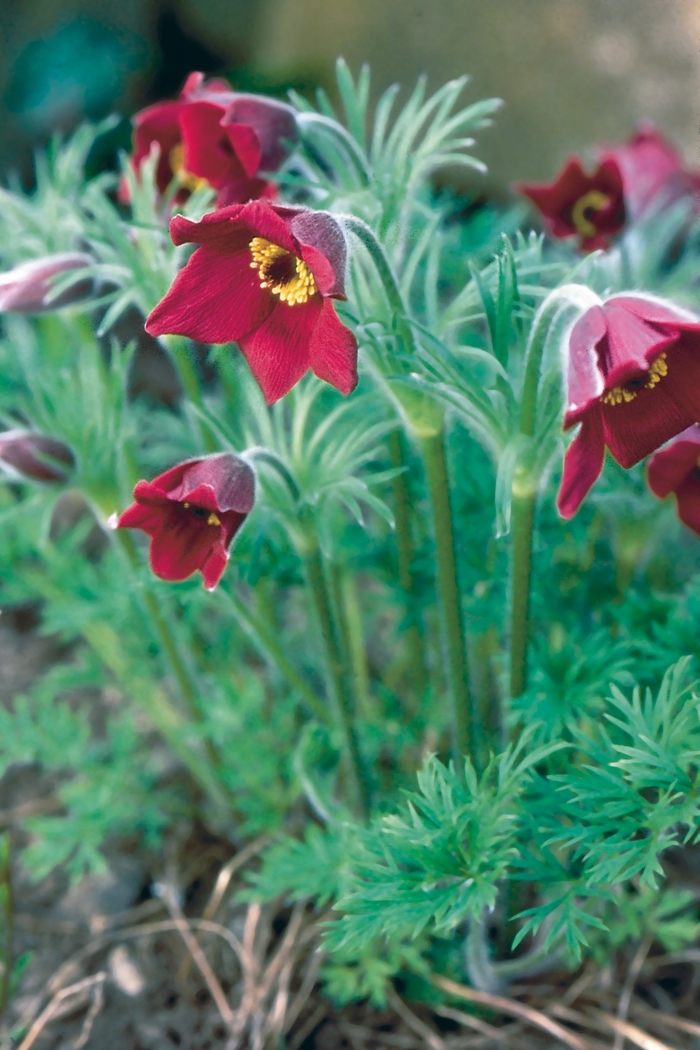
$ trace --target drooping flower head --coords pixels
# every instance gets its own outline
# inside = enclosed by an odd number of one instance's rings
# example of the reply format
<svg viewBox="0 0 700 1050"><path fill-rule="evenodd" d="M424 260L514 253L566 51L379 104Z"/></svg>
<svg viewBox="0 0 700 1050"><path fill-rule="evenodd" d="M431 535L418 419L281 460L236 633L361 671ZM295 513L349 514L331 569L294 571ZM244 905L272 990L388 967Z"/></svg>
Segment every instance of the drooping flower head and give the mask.
<svg viewBox="0 0 700 1050"><path fill-rule="evenodd" d="M131 162L137 172L155 142L161 147L155 181L163 194L175 178L179 186L177 197L181 200L203 184L216 189L218 206L274 195L275 187L260 174L276 171L288 154L289 146L298 138L295 117L291 106L265 97L233 92L226 81L218 79L205 82L202 73L191 73L178 99L154 104L134 115L134 149Z"/></svg>
<svg viewBox="0 0 700 1050"><path fill-rule="evenodd" d="M0 433L0 468L13 476L23 477L38 481L57 482L65 482L75 465L75 458L70 448L63 442L49 436L24 430L10 430Z"/></svg>
<svg viewBox="0 0 700 1050"><path fill-rule="evenodd" d="M647 468L647 476L650 489L658 497L663 500L672 493L676 496L678 517L689 528L700 535L700 426L696 423L680 434L650 458Z"/></svg>
<svg viewBox="0 0 700 1050"><path fill-rule="evenodd" d="M92 289L92 281L80 281L58 297L51 297L53 286L59 276L73 270L81 269L90 265L95 261L87 254L76 252L65 252L41 257L21 264L8 271L0 274L0 312L10 311L25 313L38 313L68 305L85 297Z"/></svg>
<svg viewBox="0 0 700 1050"><path fill-rule="evenodd" d="M577 157L568 160L563 170L554 182L549 184L517 184L516 188L533 202L541 213L549 233L556 238L578 237L580 248L585 251L608 247L612 236L624 227L626 216L621 171L614 159L608 158L603 160L591 175L586 174Z"/></svg>
<svg viewBox="0 0 700 1050"><path fill-rule="evenodd" d="M253 506L255 495L255 478L253 470L245 460L231 453L220 453L180 463L151 481L139 481L134 490L135 501L118 518L116 528L138 528L151 536L150 561L153 573L166 581L181 581L200 570L206 589L213 589L220 580L228 561L230 544Z"/></svg>
<svg viewBox="0 0 700 1050"><path fill-rule="evenodd" d="M607 147L599 151L600 160L614 162L621 173L626 211L630 219L635 220L640 218L650 210L666 207L681 197L695 195L700 189L700 172L688 169L681 155L653 124L645 122L640 124L628 142L620 146Z"/></svg>
<svg viewBox="0 0 700 1050"><path fill-rule="evenodd" d="M574 325L569 340L568 373L568 404L564 419L565 431L580 423L580 430L566 453L562 481L557 503L562 516L571 518L602 471L606 446L620 466L631 467L700 418L700 321L673 304L639 296L616 296L587 310Z"/></svg>
<svg viewBox="0 0 700 1050"><path fill-rule="evenodd" d="M192 243L200 245L176 278L164 299L153 309L145 325L151 335L180 334L205 343L238 343L269 405L287 393L309 369L347 395L357 384L357 343L352 333L339 321L331 300L343 299L347 248L342 228L330 214L256 201L222 208L195 222L178 215L171 221L171 234L175 244Z"/></svg>

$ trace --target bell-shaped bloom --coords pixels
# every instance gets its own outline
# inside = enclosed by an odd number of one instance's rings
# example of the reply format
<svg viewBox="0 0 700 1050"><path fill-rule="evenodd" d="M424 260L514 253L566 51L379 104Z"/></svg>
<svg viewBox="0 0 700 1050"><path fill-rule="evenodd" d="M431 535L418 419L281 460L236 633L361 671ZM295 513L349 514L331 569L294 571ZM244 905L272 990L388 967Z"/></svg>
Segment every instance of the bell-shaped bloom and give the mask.
<svg viewBox="0 0 700 1050"><path fill-rule="evenodd" d="M162 194L176 178L179 188L176 197L181 200L203 184L216 189L218 206L274 195L275 187L261 175L278 169L298 135L293 108L285 104L265 97L233 92L225 80L212 80L205 83L202 73L191 73L177 101L159 102L134 115L134 145L132 164L137 172L155 142L161 148L155 180Z"/></svg>
<svg viewBox="0 0 700 1050"><path fill-rule="evenodd" d="M564 430L580 423L580 430L566 453L562 481L557 503L562 517L571 518L602 471L606 446L619 465L629 468L700 418L700 321L673 304L640 296L616 296L588 309L573 326L569 341L568 368L568 404L564 419Z"/></svg>
<svg viewBox="0 0 700 1050"><path fill-rule="evenodd" d="M547 184L516 184L516 188L533 202L541 213L548 232L555 238L578 237L581 250L587 251L608 247L612 236L625 226L626 216L621 170L613 158L603 159L591 176L584 171L578 158L572 157L554 182Z"/></svg>
<svg viewBox="0 0 700 1050"><path fill-rule="evenodd" d="M95 261L85 253L69 252L41 257L21 264L8 271L0 274L0 312L37 313L59 308L82 299L92 290L92 280L81 281L57 297L51 298L52 288L58 278L67 272L92 265Z"/></svg>
<svg viewBox="0 0 700 1050"><path fill-rule="evenodd" d="M652 123L641 123L628 143L620 146L607 147L599 152L601 162L610 161L616 164L622 176L625 206L629 218L633 220L639 219L650 210L666 207L681 197L693 197L700 189L700 173L687 168L681 155Z"/></svg>
<svg viewBox="0 0 700 1050"><path fill-rule="evenodd" d="M245 460L231 453L221 453L183 462L150 481L138 481L134 490L135 501L117 518L116 527L141 529L151 537L150 564L155 575L167 581L181 581L198 571L202 573L205 587L210 590L218 584L228 561L230 544L253 506L255 495L255 478L253 470Z"/></svg>
<svg viewBox="0 0 700 1050"><path fill-rule="evenodd" d="M693 424L653 455L648 462L647 476L650 489L659 499L664 499L672 493L676 496L678 517L688 527L700 535L700 425Z"/></svg>
<svg viewBox="0 0 700 1050"><path fill-rule="evenodd" d="M337 319L332 299L343 299L347 249L342 228L330 214L256 201L220 209L195 222L178 215L171 222L171 235L175 244L190 243L200 244L177 277L163 300L153 309L145 325L150 335L179 334L207 344L237 341L269 405L287 393L309 369L347 395L357 384L357 345L354 335Z"/></svg>
<svg viewBox="0 0 700 1050"><path fill-rule="evenodd" d="M22 477L37 481L58 482L65 481L75 466L75 458L70 448L61 441L48 436L23 430L0 431L0 469L14 477Z"/></svg>

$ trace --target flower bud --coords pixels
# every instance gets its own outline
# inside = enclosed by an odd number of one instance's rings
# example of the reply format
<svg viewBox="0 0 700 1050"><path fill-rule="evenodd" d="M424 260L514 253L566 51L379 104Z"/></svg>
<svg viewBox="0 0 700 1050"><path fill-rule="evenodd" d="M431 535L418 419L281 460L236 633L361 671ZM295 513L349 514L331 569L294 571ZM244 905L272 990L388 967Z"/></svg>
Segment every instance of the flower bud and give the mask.
<svg viewBox="0 0 700 1050"><path fill-rule="evenodd" d="M43 257L23 263L0 275L0 312L11 311L25 313L35 313L62 307L85 298L92 291L92 281L81 281L56 298L51 299L51 292L57 277L64 273L91 265L95 261L88 255L76 252L68 252Z"/></svg>
<svg viewBox="0 0 700 1050"><path fill-rule="evenodd" d="M70 448L59 440L43 435L21 430L13 430L0 433L0 466L6 473L39 481L62 482L66 480L75 465L75 458Z"/></svg>

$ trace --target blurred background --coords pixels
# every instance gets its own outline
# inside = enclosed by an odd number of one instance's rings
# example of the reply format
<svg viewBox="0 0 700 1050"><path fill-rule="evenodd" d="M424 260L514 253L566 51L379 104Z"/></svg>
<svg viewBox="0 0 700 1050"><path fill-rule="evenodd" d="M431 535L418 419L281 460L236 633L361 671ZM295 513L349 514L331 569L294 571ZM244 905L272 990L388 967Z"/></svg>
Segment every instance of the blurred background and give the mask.
<svg viewBox="0 0 700 1050"><path fill-rule="evenodd" d="M31 178L31 146L57 128L69 129L86 116L98 118L112 111L128 114L157 98L175 95L190 69L226 73L236 88L283 94L288 85L307 92L319 83L332 90L333 59L341 53L355 69L364 61L371 63L375 94L396 80L409 87L425 71L433 88L464 71L472 74L471 97L501 96L506 104L496 128L483 133L478 153L491 168L488 177L473 176L469 191L502 196L514 179L551 179L566 155L594 143L624 140L642 117L656 121L681 148L692 165L699 163L700 0L233 0L1 0L0 9L0 173L16 170ZM126 120L111 132L104 151L128 145L129 129Z"/></svg>

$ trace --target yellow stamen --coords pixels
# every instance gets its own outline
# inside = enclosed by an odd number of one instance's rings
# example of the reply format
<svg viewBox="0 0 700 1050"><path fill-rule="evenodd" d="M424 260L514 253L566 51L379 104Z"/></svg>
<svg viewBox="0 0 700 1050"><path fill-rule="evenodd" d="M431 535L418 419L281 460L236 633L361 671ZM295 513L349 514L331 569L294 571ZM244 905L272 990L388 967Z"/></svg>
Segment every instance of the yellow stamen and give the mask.
<svg viewBox="0 0 700 1050"><path fill-rule="evenodd" d="M633 380L626 386L616 386L602 396L601 401L606 404L617 405L623 402L628 403L635 399L640 388L653 389L668 373L667 355L664 351L650 364L647 376L647 382L643 384L641 380Z"/></svg>
<svg viewBox="0 0 700 1050"><path fill-rule="evenodd" d="M207 187L209 184L207 180L196 176L185 170L183 162L184 155L182 143L177 143L170 151L168 157L171 169L174 177L182 188L191 192L194 192L203 187Z"/></svg>
<svg viewBox="0 0 700 1050"><path fill-rule="evenodd" d="M184 502L183 505L185 509L189 509L190 505L190 503L188 502Z"/></svg>
<svg viewBox="0 0 700 1050"><path fill-rule="evenodd" d="M574 227L581 236L588 237L594 236L597 231L587 213L591 211L595 212L604 209L610 202L611 198L599 190L591 190L576 201L572 208L571 216Z"/></svg>
<svg viewBox="0 0 700 1050"><path fill-rule="evenodd" d="M281 247L261 237L254 237L249 244L252 256L250 267L257 270L261 279L260 287L269 290L290 306L305 303L317 290L314 278L304 261Z"/></svg>
<svg viewBox="0 0 700 1050"><path fill-rule="evenodd" d="M220 520L215 513L211 512L207 519L207 524L211 526L220 526L221 524Z"/></svg>

